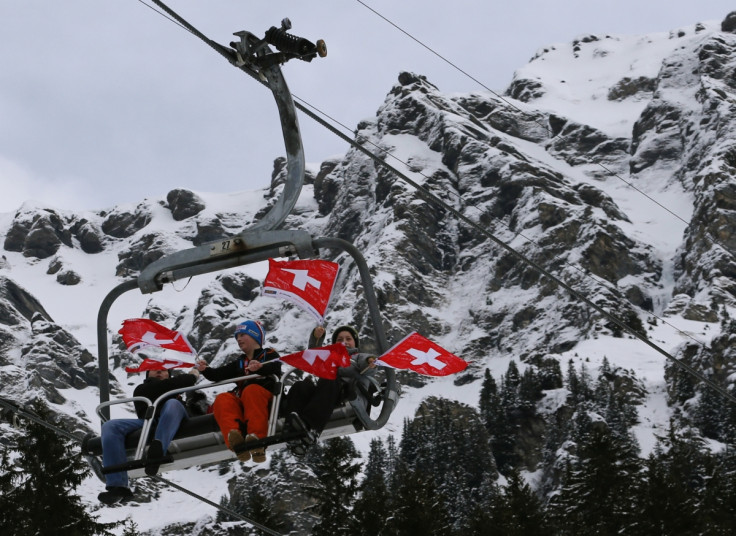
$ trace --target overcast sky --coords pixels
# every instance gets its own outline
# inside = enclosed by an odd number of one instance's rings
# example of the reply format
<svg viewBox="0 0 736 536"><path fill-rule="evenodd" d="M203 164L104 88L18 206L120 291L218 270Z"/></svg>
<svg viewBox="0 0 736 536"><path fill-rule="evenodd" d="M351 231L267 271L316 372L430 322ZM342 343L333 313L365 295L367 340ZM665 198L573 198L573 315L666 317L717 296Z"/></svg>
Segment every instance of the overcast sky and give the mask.
<svg viewBox="0 0 736 536"><path fill-rule="evenodd" d="M269 90L236 69L191 34L150 9L151 0L0 0L0 212L10 212L28 199L62 209L104 209L120 203L134 203L148 197L161 197L177 186L207 192L234 192L268 186L274 158L285 154L277 113ZM402 69L425 75L444 92L462 92L484 89L367 8L365 4L499 94L510 83L515 69L525 65L537 50L552 43L569 42L583 34L635 34L665 32L702 21L721 20L736 7L728 0L521 0L514 2L491 0L368 0L270 1L234 0L169 0L168 5L211 39L227 45L236 31L247 30L259 36L286 16L292 20L292 33L314 40L325 39L329 55L309 63L293 60L282 67L292 93L353 129L360 119L373 117ZM300 114L307 162L317 163L346 151L349 146L309 118Z"/></svg>

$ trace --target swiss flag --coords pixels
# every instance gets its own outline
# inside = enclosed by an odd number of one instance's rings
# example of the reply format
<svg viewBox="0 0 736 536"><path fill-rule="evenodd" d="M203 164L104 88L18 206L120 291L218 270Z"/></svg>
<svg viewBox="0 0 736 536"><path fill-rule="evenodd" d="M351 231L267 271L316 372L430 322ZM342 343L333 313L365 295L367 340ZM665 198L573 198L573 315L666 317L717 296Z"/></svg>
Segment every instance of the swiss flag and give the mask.
<svg viewBox="0 0 736 536"><path fill-rule="evenodd" d="M128 350L133 353L147 346L153 346L195 355L196 353L186 338L176 331L167 328L149 319L137 318L139 319L128 319L123 322L123 326L119 331Z"/></svg>
<svg viewBox="0 0 736 536"><path fill-rule="evenodd" d="M314 315L318 322L322 323L331 295L340 265L333 262L318 260L305 260L279 261L269 258L269 270L263 285L263 296L282 297L291 301Z"/></svg>
<svg viewBox="0 0 736 536"><path fill-rule="evenodd" d="M445 376L457 373L467 368L467 362L444 349L435 343L414 332L413 332L389 350L377 360L375 364L400 369L408 369L424 375L433 376Z"/></svg>
<svg viewBox="0 0 736 536"><path fill-rule="evenodd" d="M160 360L147 358L136 368L126 366L125 371L129 373L135 373L153 370L165 370L177 368L190 368L194 366L194 364L178 360L172 360L166 359Z"/></svg>
<svg viewBox="0 0 736 536"><path fill-rule="evenodd" d="M314 348L281 357L281 361L321 378L332 380L336 379L338 368L350 366L351 360L346 346L340 343L329 345L329 346Z"/></svg>

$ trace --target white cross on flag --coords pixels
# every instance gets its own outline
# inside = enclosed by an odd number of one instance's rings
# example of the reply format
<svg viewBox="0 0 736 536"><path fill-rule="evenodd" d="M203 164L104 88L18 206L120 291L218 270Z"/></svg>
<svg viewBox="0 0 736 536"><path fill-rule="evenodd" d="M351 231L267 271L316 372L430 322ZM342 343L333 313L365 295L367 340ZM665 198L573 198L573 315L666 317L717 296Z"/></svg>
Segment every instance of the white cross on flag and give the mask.
<svg viewBox="0 0 736 536"><path fill-rule="evenodd" d="M291 301L314 315L318 322L322 323L332 292L339 268L338 264L332 262L320 260L305 260L279 261L269 258L269 271L264 281L263 296L280 297Z"/></svg>
<svg viewBox="0 0 736 536"><path fill-rule="evenodd" d="M185 337L176 331L167 328L149 319L137 318L139 319L128 319L123 322L123 326L118 333L122 335L123 341L130 352L134 353L142 348L150 346L196 355L195 351Z"/></svg>
<svg viewBox="0 0 736 536"><path fill-rule="evenodd" d="M333 380L337 377L337 368L350 366L350 357L347 349L344 344L338 343L331 345L318 348L314 348L281 357L281 361L299 369L321 378Z"/></svg>
<svg viewBox="0 0 736 536"><path fill-rule="evenodd" d="M457 373L467 368L468 363L459 357L452 354L435 343L414 332L413 332L389 350L377 360L375 364L400 369L408 369L424 375L433 376L445 376Z"/></svg>
<svg viewBox="0 0 736 536"><path fill-rule="evenodd" d="M152 358L145 358L138 367L125 367L125 371L129 373L135 373L153 370L166 370L176 368L189 368L193 367L193 363L176 360L165 359L161 360Z"/></svg>

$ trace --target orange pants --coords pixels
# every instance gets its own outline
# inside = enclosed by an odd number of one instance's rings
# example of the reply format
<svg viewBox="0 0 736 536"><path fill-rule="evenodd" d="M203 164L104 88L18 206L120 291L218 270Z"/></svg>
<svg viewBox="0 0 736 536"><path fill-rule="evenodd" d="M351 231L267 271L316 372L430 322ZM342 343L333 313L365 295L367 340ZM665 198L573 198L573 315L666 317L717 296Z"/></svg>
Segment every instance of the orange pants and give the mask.
<svg viewBox="0 0 736 536"><path fill-rule="evenodd" d="M246 423L247 429L244 434L254 434L260 439L266 437L268 429L268 406L273 396L270 391L256 384L250 384L243 389L239 397L230 392L218 394L213 404L213 413L228 446L228 432L233 429L241 430L240 423Z"/></svg>

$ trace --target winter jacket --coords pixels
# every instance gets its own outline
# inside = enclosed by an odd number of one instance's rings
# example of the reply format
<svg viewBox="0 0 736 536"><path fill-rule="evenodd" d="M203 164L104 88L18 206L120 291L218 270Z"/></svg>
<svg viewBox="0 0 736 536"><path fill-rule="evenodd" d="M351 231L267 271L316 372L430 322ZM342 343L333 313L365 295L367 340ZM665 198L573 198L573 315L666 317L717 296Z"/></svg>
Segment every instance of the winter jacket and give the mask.
<svg viewBox="0 0 736 536"><path fill-rule="evenodd" d="M192 386L196 383L197 377L191 374L182 374L175 377L162 380L148 378L141 384L136 387L134 391L134 396L143 396L153 402L162 395L170 391L186 387ZM135 402L136 412L139 418L145 418L145 415L147 407L145 403L141 402ZM158 410L162 409L162 404L159 404ZM181 400L181 396L177 396L178 399Z"/></svg>
<svg viewBox="0 0 736 536"><path fill-rule="evenodd" d="M275 386L275 382L271 376L275 375L279 377L282 375L281 369L280 354L271 348L257 350L253 358L262 363L262 368L256 373L252 373L246 369L248 361L243 353L238 359L216 368L210 367L205 368L201 374L207 379L214 382L218 382L242 376L257 375L253 380L247 382L256 381L266 389L273 392ZM235 390L239 393L243 387L245 382L238 382L238 386Z"/></svg>

